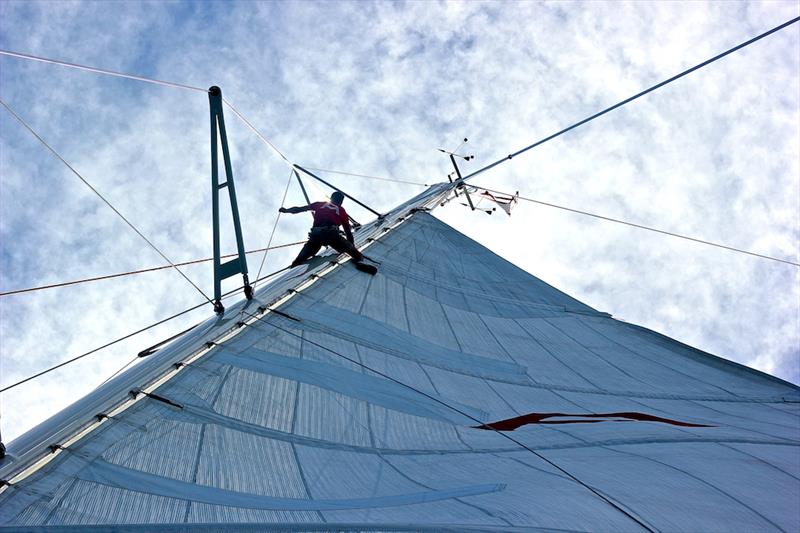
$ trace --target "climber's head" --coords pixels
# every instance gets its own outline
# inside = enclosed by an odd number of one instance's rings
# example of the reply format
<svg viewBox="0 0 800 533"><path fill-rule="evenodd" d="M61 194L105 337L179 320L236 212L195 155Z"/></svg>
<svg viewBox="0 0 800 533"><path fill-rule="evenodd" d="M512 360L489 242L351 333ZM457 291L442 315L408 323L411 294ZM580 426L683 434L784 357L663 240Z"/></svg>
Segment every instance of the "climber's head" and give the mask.
<svg viewBox="0 0 800 533"><path fill-rule="evenodd" d="M330 198L331 202L337 205L341 205L342 204L344 199L344 195L341 191L336 191L331 194Z"/></svg>

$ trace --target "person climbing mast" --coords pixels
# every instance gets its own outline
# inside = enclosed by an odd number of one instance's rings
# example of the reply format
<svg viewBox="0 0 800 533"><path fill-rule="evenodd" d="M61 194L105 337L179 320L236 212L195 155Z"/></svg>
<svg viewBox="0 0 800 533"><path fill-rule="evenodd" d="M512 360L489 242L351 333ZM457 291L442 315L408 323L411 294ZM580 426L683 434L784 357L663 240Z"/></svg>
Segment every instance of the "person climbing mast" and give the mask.
<svg viewBox="0 0 800 533"><path fill-rule="evenodd" d="M329 202L315 202L305 206L285 208L281 207L279 212L295 214L307 211L313 211L313 225L308 235L308 240L290 266L294 267L299 265L311 258L319 251L322 246L329 246L341 253L347 253L353 258L356 268L373 275L378 271L374 266L363 263L365 257L355 246L348 215L342 205L345 195L339 191L335 191L331 196ZM343 229L345 234L344 238L339 230L340 225Z"/></svg>

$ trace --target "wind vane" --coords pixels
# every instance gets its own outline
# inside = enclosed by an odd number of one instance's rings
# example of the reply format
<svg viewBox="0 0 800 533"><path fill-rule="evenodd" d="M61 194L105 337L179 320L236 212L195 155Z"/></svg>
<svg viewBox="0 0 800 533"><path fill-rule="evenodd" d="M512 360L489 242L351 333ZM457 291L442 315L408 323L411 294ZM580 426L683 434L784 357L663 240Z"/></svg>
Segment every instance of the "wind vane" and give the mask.
<svg viewBox="0 0 800 533"><path fill-rule="evenodd" d="M438 151L448 154L455 170L446 176L451 183L457 183L453 191L457 198L459 195L459 188L464 194L468 203L462 203L462 205L470 207L473 211L477 210L482 211L488 214L492 214L496 209L496 207L488 208L477 207L482 199L487 199L497 204L510 216L512 207L517 204L519 193L517 192L514 196L499 194L493 194L488 191L484 190L480 192L477 204L472 200L470 193L477 193L479 188L475 187L471 188L465 184L459 168L456 162L455 158L460 158L466 161L474 159L475 155L463 155L456 152L468 141L468 138L464 138L462 143L453 151L449 151L439 148ZM454 182L453 175L458 179Z"/></svg>
<svg viewBox="0 0 800 533"><path fill-rule="evenodd" d="M452 177L453 173L447 174L448 180L452 183L457 183L458 184L454 190L455 196L458 197L458 191L455 189L461 189L464 193L470 207L473 211L476 209L469 195L469 191L464 187L463 180L460 170L455 160L456 156L466 161L474 159L474 155L462 155L455 152L461 148L464 144L468 142L468 138L464 138L463 142L452 152L439 148L438 151L448 154L455 170L455 174L458 179L454 182Z"/></svg>

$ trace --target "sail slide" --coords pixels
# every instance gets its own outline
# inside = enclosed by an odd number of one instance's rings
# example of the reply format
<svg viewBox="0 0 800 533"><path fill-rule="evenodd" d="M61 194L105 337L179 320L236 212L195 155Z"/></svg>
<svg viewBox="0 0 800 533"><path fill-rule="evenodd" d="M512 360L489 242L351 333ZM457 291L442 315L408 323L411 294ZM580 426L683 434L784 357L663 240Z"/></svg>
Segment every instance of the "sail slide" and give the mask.
<svg viewBox="0 0 800 533"><path fill-rule="evenodd" d="M358 230L356 242L380 267L375 277L357 271L347 257L330 254L299 275L295 269L258 288L252 300L237 302L9 444L7 456L0 462L0 531L391 531L800 531L800 387L696 349L649 330L613 319L529 274L438 220L429 211L449 197L452 184L438 184Z"/></svg>

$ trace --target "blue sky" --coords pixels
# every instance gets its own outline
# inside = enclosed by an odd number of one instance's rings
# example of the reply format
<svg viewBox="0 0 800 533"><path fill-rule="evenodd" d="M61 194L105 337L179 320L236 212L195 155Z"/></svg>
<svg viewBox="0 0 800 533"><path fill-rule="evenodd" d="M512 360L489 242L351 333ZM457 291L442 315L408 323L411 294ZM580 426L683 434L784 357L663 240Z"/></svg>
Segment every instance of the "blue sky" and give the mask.
<svg viewBox="0 0 800 533"><path fill-rule="evenodd" d="M480 3L260 2L4 2L0 3L0 48L204 87L220 85L226 97L293 161L301 165L431 183L442 180L452 168L437 147L452 148L468 136L467 152L477 156L461 168L472 171L799 14L797 2ZM800 260L800 25L794 25L644 98L479 176L474 183L796 261ZM524 203L510 217L472 213L453 202L436 215L535 275L592 306L710 352L800 383L800 277L796 268ZM207 98L204 94L109 77L0 56L0 96L175 261L206 257L211 253ZM4 110L0 115L0 289L6 290L157 265L164 262ZM202 297L173 271L0 298L1 384L6 384L202 301ZM15 437L97 385L143 348L209 315L205 309L1 396L3 440ZM226 109L246 247L266 245L289 169ZM324 176L382 211L421 191L419 187L331 174ZM307 219L282 217L275 243L303 239ZM186 273L208 293L212 290L210 266L187 267ZM270 255L264 270L279 268L291 259L294 249ZM287 203L299 204L302 194L292 185ZM371 215L348 203L354 217L367 220Z"/></svg>

